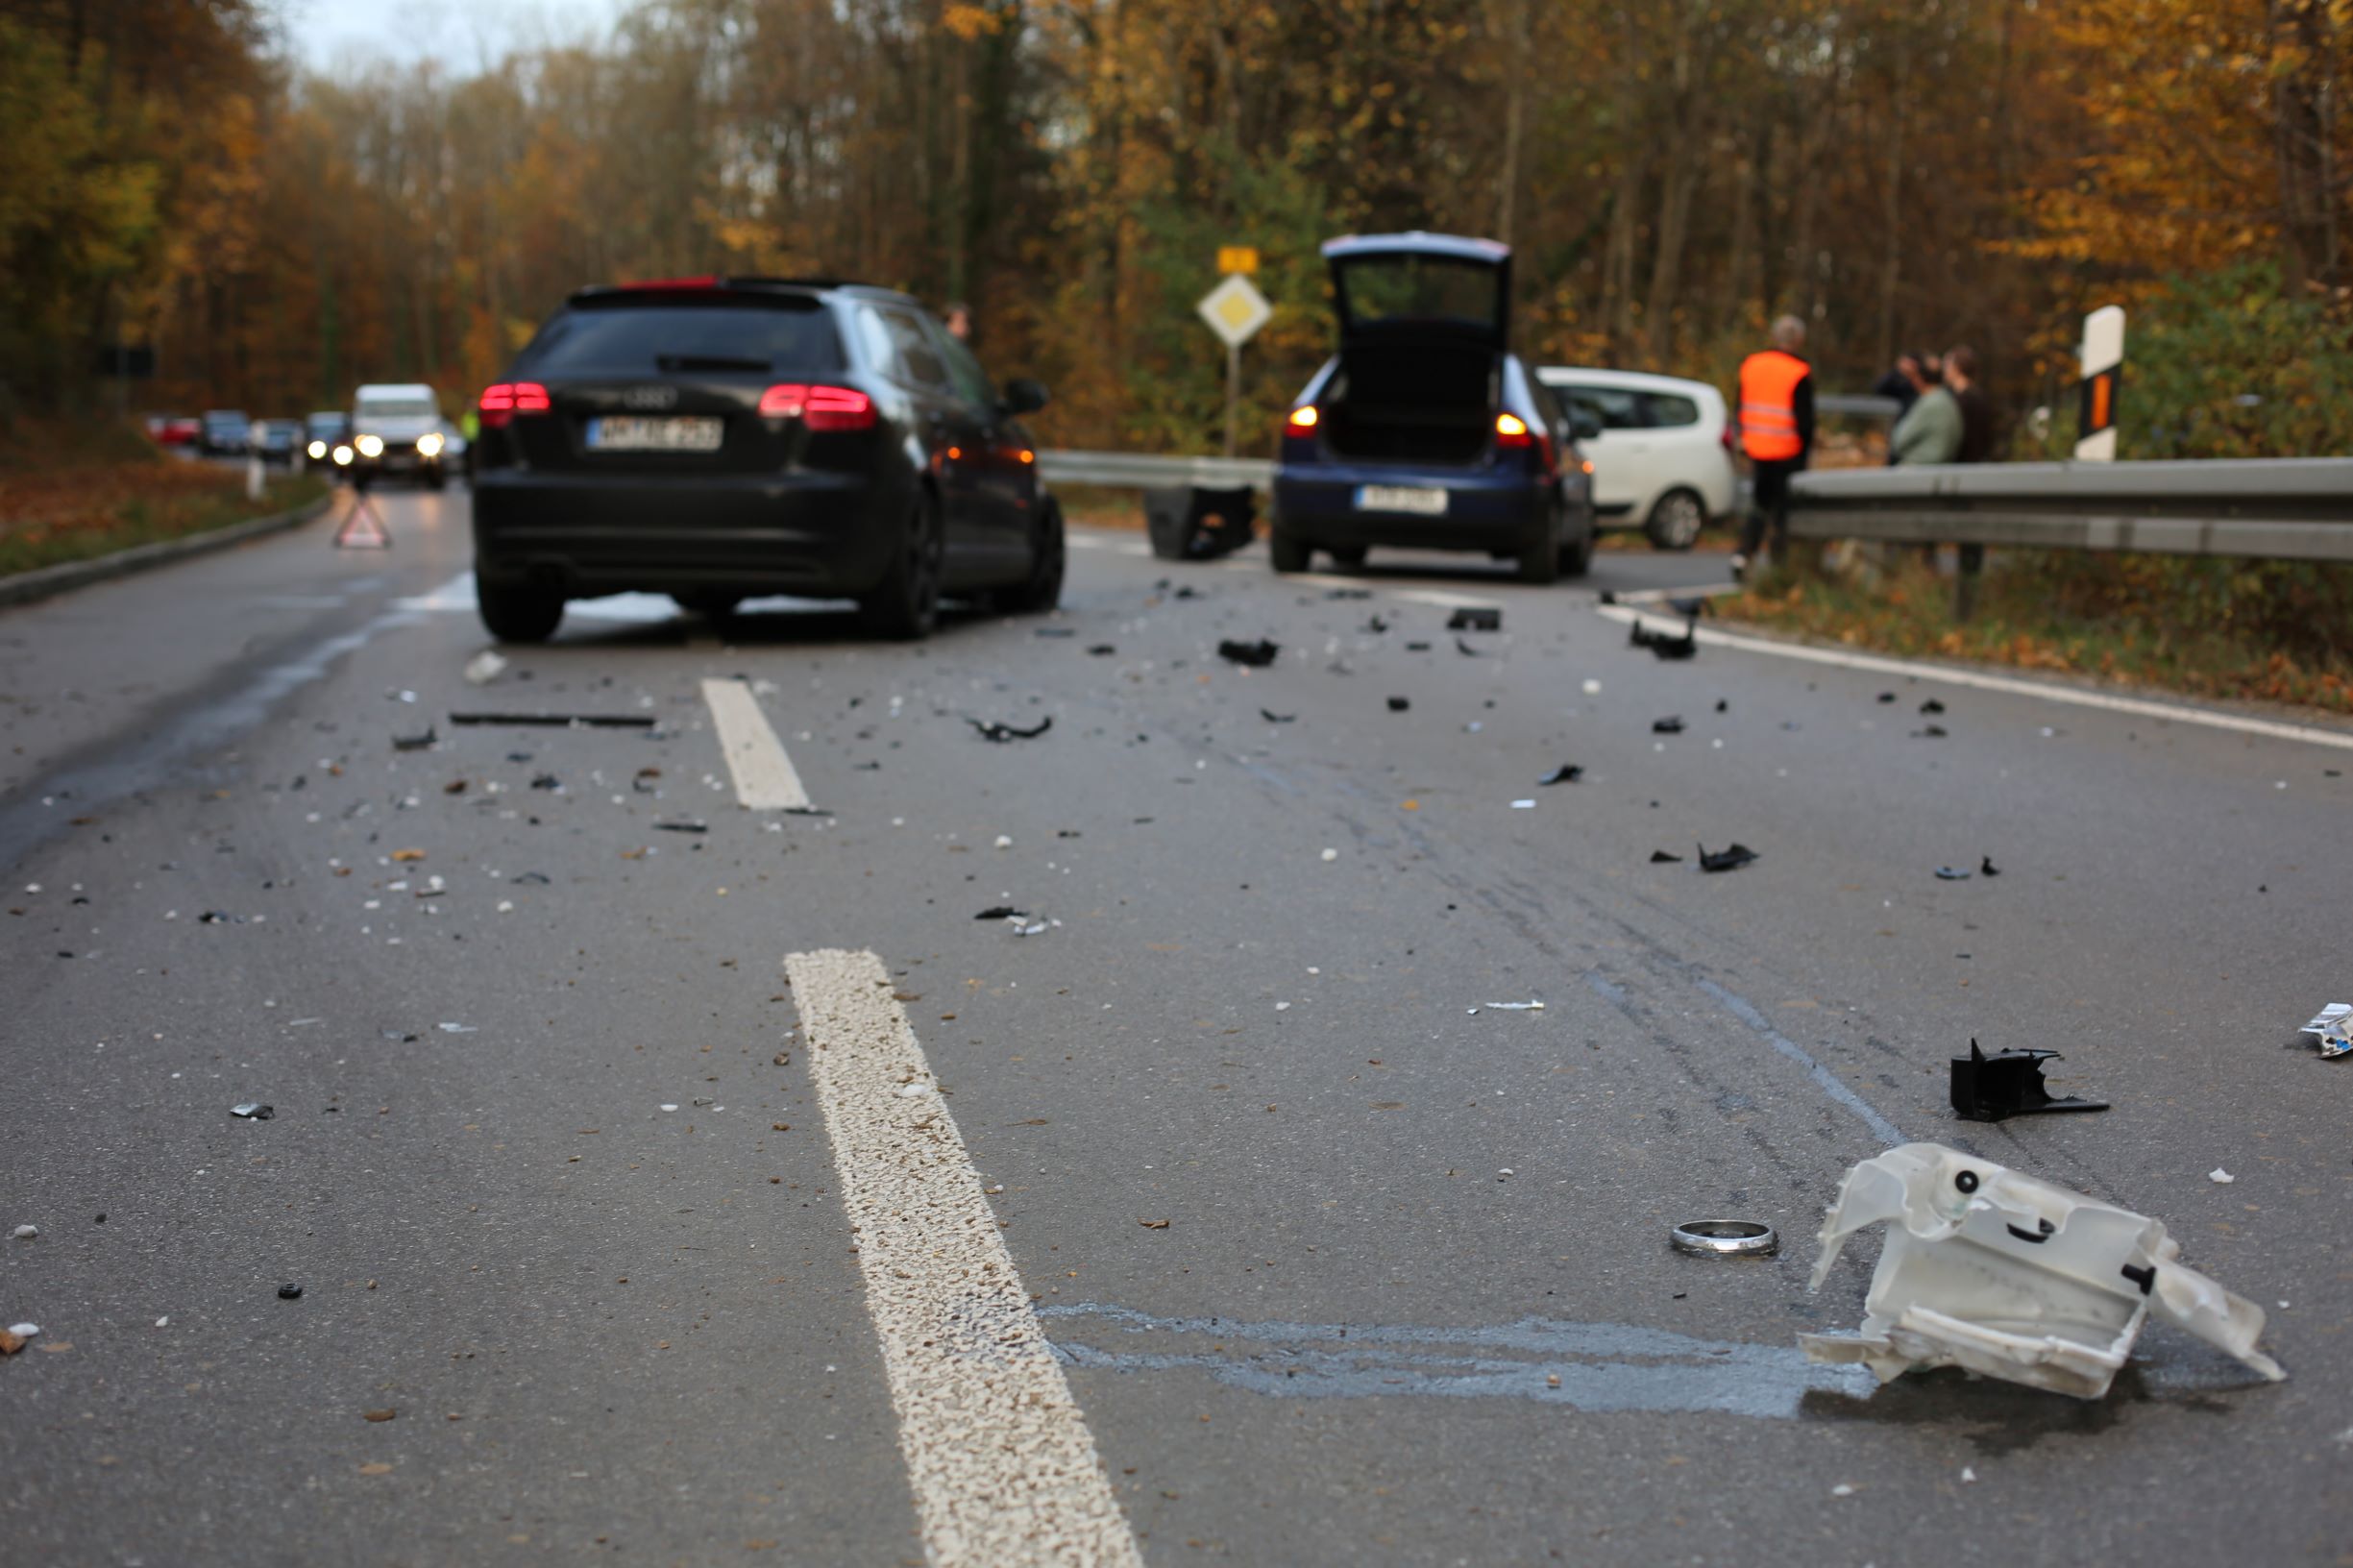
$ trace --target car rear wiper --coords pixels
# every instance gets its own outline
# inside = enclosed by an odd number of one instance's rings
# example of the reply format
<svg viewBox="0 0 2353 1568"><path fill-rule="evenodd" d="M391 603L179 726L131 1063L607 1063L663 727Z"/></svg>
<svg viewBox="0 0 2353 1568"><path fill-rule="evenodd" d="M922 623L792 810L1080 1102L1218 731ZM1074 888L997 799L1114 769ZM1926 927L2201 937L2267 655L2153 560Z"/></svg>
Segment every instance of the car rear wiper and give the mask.
<svg viewBox="0 0 2353 1568"><path fill-rule="evenodd" d="M765 372L771 368L767 359L719 355L666 355L657 356L657 368L665 372L677 373L739 371L746 372Z"/></svg>

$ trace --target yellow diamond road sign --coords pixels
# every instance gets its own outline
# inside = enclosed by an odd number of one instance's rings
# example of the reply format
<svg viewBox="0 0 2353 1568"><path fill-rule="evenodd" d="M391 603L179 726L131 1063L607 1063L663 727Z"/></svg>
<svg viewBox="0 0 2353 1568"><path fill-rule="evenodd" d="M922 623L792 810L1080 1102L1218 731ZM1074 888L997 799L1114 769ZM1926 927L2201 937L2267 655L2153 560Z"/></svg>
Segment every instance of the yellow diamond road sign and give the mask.
<svg viewBox="0 0 2353 1568"><path fill-rule="evenodd" d="M1256 333L1273 314L1271 306L1245 276L1230 275L1197 304L1198 314L1228 347L1238 347Z"/></svg>

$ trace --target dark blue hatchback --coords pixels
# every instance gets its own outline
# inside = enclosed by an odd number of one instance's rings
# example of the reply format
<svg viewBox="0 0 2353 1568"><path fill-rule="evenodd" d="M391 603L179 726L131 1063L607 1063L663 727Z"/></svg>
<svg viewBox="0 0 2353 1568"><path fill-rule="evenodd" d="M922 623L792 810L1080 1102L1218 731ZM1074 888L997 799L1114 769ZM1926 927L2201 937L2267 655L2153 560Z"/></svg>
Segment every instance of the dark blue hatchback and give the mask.
<svg viewBox="0 0 2353 1568"><path fill-rule="evenodd" d="M1493 240L1414 233L1334 239L1321 247L1333 275L1339 349L1304 389L1285 425L1274 481L1270 550L1277 572L1305 571L1319 549L1344 567L1360 565L1371 546L1473 551L1517 561L1521 580L1544 584L1585 570L1595 538L1588 465L1579 456L1570 417L1507 348L1510 251Z"/></svg>

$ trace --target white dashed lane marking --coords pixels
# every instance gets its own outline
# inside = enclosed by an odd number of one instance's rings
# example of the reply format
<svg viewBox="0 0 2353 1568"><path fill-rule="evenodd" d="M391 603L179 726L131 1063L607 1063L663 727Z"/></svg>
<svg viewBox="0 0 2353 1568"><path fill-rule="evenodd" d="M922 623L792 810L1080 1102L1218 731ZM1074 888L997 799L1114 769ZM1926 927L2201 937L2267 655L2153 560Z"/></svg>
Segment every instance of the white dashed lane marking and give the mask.
<svg viewBox="0 0 2353 1568"><path fill-rule="evenodd" d="M812 804L783 746L765 718L749 686L742 680L706 678L701 686L741 804L752 810L807 811Z"/></svg>
<svg viewBox="0 0 2353 1568"><path fill-rule="evenodd" d="M811 1078L825 1119L919 1513L931 1568L1140 1568L1141 1559L1087 1427L1002 1240L980 1182L880 959L871 952L829 950L791 954L784 963L807 1041Z"/></svg>

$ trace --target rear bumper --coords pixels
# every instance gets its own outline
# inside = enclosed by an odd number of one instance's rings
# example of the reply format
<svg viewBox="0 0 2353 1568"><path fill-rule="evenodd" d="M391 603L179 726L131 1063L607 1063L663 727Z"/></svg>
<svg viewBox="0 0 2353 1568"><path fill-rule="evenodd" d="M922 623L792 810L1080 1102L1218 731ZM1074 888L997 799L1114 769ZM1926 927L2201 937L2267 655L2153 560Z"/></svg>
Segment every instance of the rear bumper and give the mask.
<svg viewBox="0 0 2353 1568"><path fill-rule="evenodd" d="M1360 464L1315 464L1279 467L1272 486L1275 530L1323 546L1368 546L1511 552L1520 548L1530 529L1540 525L1552 496L1552 484L1540 475L1504 472L1465 472ZM1367 485L1441 489L1446 493L1447 510L1442 516L1361 509L1357 503L1359 488Z"/></svg>
<svg viewBox="0 0 2353 1568"><path fill-rule="evenodd" d="M817 473L669 476L567 475L501 468L481 471L475 478L472 508L478 576L506 582L528 581L554 587L574 598L616 592L856 595L875 586L889 564L895 532L879 520L902 518L906 507L878 497L865 476Z"/></svg>

